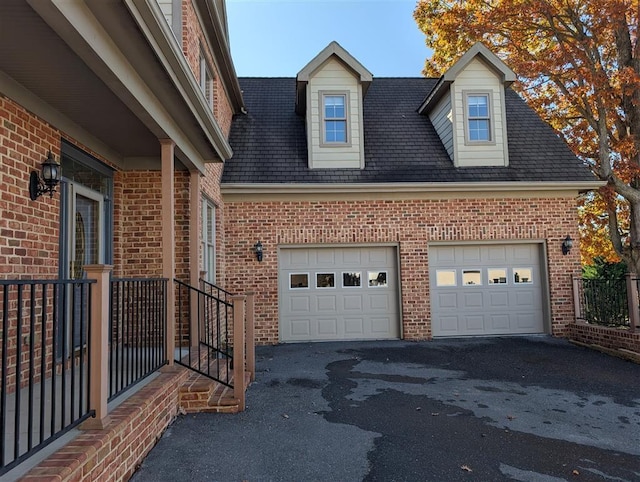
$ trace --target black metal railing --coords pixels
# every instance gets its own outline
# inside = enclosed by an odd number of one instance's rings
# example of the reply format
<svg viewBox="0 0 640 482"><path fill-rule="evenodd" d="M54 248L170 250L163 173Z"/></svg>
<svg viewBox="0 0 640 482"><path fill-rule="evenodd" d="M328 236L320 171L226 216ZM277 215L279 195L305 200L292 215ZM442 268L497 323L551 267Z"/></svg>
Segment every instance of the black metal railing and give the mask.
<svg viewBox="0 0 640 482"><path fill-rule="evenodd" d="M0 280L0 324L2 331L0 335L0 476L92 415L89 398L90 346L87 341L90 337L90 305L92 280Z"/></svg>
<svg viewBox="0 0 640 482"><path fill-rule="evenodd" d="M168 362L165 350L167 313L166 309L167 279L162 278L148 279L126 278L111 279L110 288L110 298L111 302L109 340L109 400L113 399L151 374Z"/></svg>
<svg viewBox="0 0 640 482"><path fill-rule="evenodd" d="M574 282L577 296L577 309L576 317L588 323L606 326L629 326L630 324L627 288L626 278L604 279L592 279L576 278Z"/></svg>
<svg viewBox="0 0 640 482"><path fill-rule="evenodd" d="M174 280L176 287L176 322L177 350L179 354L175 358L175 362L192 369L227 386L232 387L232 372L233 356L230 344L230 333L229 329L233 319L233 305L225 299L230 294L220 288L216 292L221 296L213 296L210 287L202 286L210 292L193 287L178 280Z"/></svg>
<svg viewBox="0 0 640 482"><path fill-rule="evenodd" d="M230 303L231 296L234 294L216 285L205 280L201 279L200 282L202 291L216 298L224 301Z"/></svg>

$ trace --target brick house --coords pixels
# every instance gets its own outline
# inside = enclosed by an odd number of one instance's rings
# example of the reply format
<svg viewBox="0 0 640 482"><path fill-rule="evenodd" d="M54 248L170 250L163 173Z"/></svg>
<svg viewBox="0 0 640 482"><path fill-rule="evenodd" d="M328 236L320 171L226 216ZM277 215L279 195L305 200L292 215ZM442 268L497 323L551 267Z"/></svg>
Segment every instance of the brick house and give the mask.
<svg viewBox="0 0 640 482"><path fill-rule="evenodd" d="M579 249L563 247L566 238L578 239L577 194L601 185L550 128L509 87L516 75L482 44L475 45L440 78L376 78L336 42L331 43L293 78L241 78L247 113L236 116L229 139L235 154L227 161L222 178L227 256L241 261L227 266L226 283L232 291L248 285L257 292L256 333L258 343L332 340L401 338L414 340L448 336L536 334L566 335L574 314L570 274L580 272ZM256 261L251 249L260 240L263 261Z"/></svg>
<svg viewBox="0 0 640 482"><path fill-rule="evenodd" d="M128 477L178 411L180 387L189 382L190 372L177 367L188 350L188 365L194 364L190 348L204 345L197 335L206 325L192 313L201 308L216 319L233 308L229 297L212 284L225 278L224 220L219 184L223 163L233 154L228 139L233 115L243 110L243 99L229 51L224 0L78 1L3 0L0 4L0 352L1 367L0 476L17 477L10 470L56 438L80 425L87 429L59 452L29 472L28 479L119 480ZM61 178L53 193L44 192L42 162L50 158L61 166ZM156 378L116 408L120 394L150 374ZM223 358L231 357L226 344L215 345ZM219 325L215 332L207 325L208 335L227 336ZM216 305L210 306L214 297L201 292L216 289Z"/></svg>

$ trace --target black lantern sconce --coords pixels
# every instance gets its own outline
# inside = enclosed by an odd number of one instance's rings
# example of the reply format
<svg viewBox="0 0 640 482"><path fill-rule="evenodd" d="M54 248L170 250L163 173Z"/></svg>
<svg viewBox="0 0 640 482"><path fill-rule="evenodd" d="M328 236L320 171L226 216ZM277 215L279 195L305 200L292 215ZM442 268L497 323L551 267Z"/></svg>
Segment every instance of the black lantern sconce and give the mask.
<svg viewBox="0 0 640 482"><path fill-rule="evenodd" d="M258 262L261 262L263 258L263 246L260 240L254 246L254 251Z"/></svg>
<svg viewBox="0 0 640 482"><path fill-rule="evenodd" d="M61 177L61 166L55 160L50 150L49 150L47 158L41 165L41 175L36 171L32 171L30 175L29 188L29 192L31 200L34 201L43 194L49 193L50 197L52 198Z"/></svg>
<svg viewBox="0 0 640 482"><path fill-rule="evenodd" d="M562 253L563 255L567 255L571 250L573 246L573 241L569 234L568 234L564 240L563 239L562 246Z"/></svg>

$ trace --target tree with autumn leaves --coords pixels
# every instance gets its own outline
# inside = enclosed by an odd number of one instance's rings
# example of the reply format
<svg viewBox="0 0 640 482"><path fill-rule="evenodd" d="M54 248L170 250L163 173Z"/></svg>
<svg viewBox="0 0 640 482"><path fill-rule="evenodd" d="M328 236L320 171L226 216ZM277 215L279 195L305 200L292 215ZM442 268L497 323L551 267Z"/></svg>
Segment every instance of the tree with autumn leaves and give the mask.
<svg viewBox="0 0 640 482"><path fill-rule="evenodd" d="M640 274L640 48L638 25L640 2L636 0L418 0L413 16L426 38L426 45L435 52L425 63L424 75L440 76L456 59L476 42L481 41L506 62L519 75L515 87L524 99L564 138L575 154L588 163L596 176L607 183L605 187L580 199L582 261L588 263L598 255L614 262L618 256Z"/></svg>

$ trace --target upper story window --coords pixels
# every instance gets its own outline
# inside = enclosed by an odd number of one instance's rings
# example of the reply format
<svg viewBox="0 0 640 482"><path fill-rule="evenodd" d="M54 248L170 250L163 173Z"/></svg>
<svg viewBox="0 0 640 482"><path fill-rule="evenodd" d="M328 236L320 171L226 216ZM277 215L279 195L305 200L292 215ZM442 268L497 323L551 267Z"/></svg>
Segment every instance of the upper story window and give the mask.
<svg viewBox="0 0 640 482"><path fill-rule="evenodd" d="M213 89L213 76L212 74L205 56L203 52L201 52L200 55L199 65L200 75L199 81L201 89L210 108L213 109L214 100Z"/></svg>
<svg viewBox="0 0 640 482"><path fill-rule="evenodd" d="M323 110L323 144L347 144L348 141L347 136L347 93L322 93L321 95Z"/></svg>
<svg viewBox="0 0 640 482"><path fill-rule="evenodd" d="M465 93L465 100L466 130L466 140L469 142L493 142L492 135L489 93Z"/></svg>

